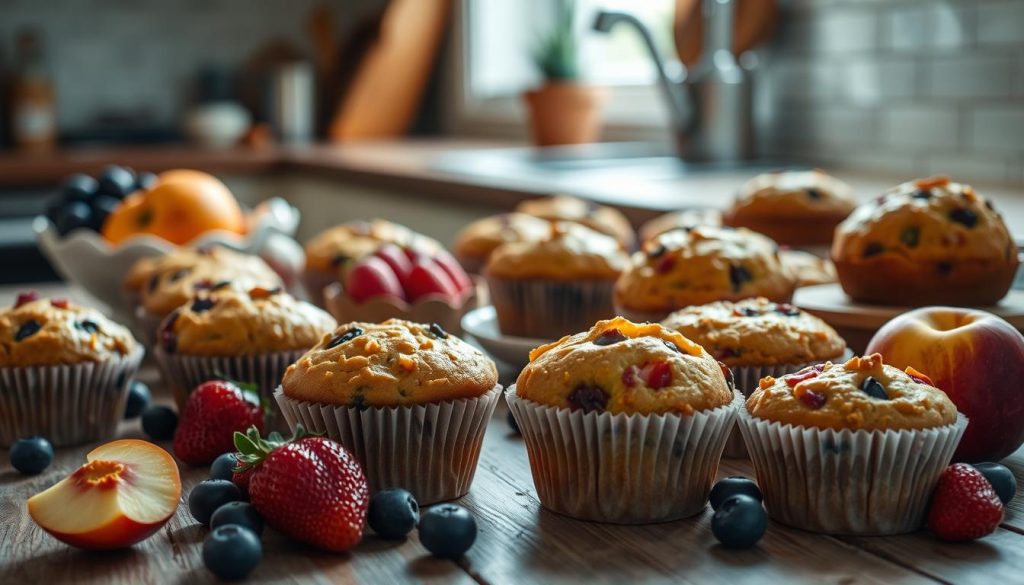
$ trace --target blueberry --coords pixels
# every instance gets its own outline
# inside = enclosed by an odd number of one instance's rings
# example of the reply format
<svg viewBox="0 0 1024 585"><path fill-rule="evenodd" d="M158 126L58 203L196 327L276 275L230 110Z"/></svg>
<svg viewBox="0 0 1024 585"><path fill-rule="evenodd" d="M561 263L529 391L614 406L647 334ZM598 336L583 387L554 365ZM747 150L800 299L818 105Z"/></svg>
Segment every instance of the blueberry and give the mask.
<svg viewBox="0 0 1024 585"><path fill-rule="evenodd" d="M760 540L767 528L767 516L760 502L754 498L741 494L730 497L721 503L720 507L713 514L711 522L712 532L716 539L725 547L739 549L750 548Z"/></svg>
<svg viewBox="0 0 1024 585"><path fill-rule="evenodd" d="M235 581L243 579L249 575L261 561L262 555L262 545L257 535L245 527L229 524L217 528L211 532L204 542L202 552L204 565L219 579L227 581Z"/></svg>
<svg viewBox="0 0 1024 585"><path fill-rule="evenodd" d="M231 480L234 472L233 471L237 464L236 454L232 452L228 452L220 455L214 460L210 467L210 479L216 479Z"/></svg>
<svg viewBox="0 0 1024 585"><path fill-rule="evenodd" d="M135 178L132 172L128 169L118 166L112 165L107 167L100 176L98 183L98 192L122 199L133 191L135 187Z"/></svg>
<svg viewBox="0 0 1024 585"><path fill-rule="evenodd" d="M715 483L709 495L709 501L713 509L716 511L725 500L735 495L744 495L755 499L760 502L763 498L762 494L756 482L746 477L740 476L731 476L722 479Z"/></svg>
<svg viewBox="0 0 1024 585"><path fill-rule="evenodd" d="M330 349L353 339L358 336L363 334L364 332L360 327L354 327L335 335L328 343L325 349Z"/></svg>
<svg viewBox="0 0 1024 585"><path fill-rule="evenodd" d="M18 439L11 447L9 455L11 464L20 474L33 475L43 472L52 462L54 453L51 443L45 438L38 436Z"/></svg>
<svg viewBox="0 0 1024 585"><path fill-rule="evenodd" d="M129 391L124 416L125 419L132 419L137 417L150 405L151 399L151 392L149 388L145 383L136 380L131 383L129 387Z"/></svg>
<svg viewBox="0 0 1024 585"><path fill-rule="evenodd" d="M517 434L521 434L520 428L511 410L509 410L507 414L507 422L512 431Z"/></svg>
<svg viewBox="0 0 1024 585"><path fill-rule="evenodd" d="M230 525L237 525L248 529L258 536L262 535L264 528L264 520L252 504L241 501L233 501L222 505L215 510L209 521L209 527L214 530L221 526Z"/></svg>
<svg viewBox="0 0 1024 585"><path fill-rule="evenodd" d="M157 175L151 172L139 172L136 178L135 185L135 190L148 190L154 186L158 179Z"/></svg>
<svg viewBox="0 0 1024 585"><path fill-rule="evenodd" d="M58 211L55 225L60 235L65 235L76 229L89 226L92 219L92 208L86 203L80 200L76 200L67 203Z"/></svg>
<svg viewBox="0 0 1024 585"><path fill-rule="evenodd" d="M730 281L732 285L733 291L737 292L742 288L744 284L753 281L753 276L748 268L742 265L737 264L730 266L729 273Z"/></svg>
<svg viewBox="0 0 1024 585"><path fill-rule="evenodd" d="M965 208L958 208L951 211L949 215L950 220L963 225L968 228L972 228L977 224L978 218L977 214L973 210Z"/></svg>
<svg viewBox="0 0 1024 585"><path fill-rule="evenodd" d="M239 487L229 480L209 479L201 482L193 488L188 497L188 508L193 517L203 525L207 525L215 511L228 502L241 501L242 495Z"/></svg>
<svg viewBox="0 0 1024 585"><path fill-rule="evenodd" d="M419 523L419 538L424 547L434 555L441 558L456 559L462 556L474 543L477 533L477 525L475 519L466 509L454 504L442 504L428 509L423 514Z"/></svg>
<svg viewBox="0 0 1024 585"><path fill-rule="evenodd" d="M169 407L160 405L147 407L142 413L141 418L141 423L143 431L151 438L155 440L168 440L172 439L178 423L178 417L174 410Z"/></svg>
<svg viewBox="0 0 1024 585"><path fill-rule="evenodd" d="M888 400L889 398L884 386L879 381L873 377L869 376L862 381L861 388L864 392L873 398L883 400Z"/></svg>
<svg viewBox="0 0 1024 585"><path fill-rule="evenodd" d="M202 313L207 311L214 307L217 302L207 297L202 297L194 300L192 304L191 309L194 313Z"/></svg>
<svg viewBox="0 0 1024 585"><path fill-rule="evenodd" d="M982 473L993 487L997 495L1003 504L1009 503L1015 495L1017 487L1016 479L1012 472L1005 466L997 463L979 463L973 465L977 470Z"/></svg>
<svg viewBox="0 0 1024 585"><path fill-rule="evenodd" d="M381 490L372 496L369 504L367 521L370 527L381 537L385 539L396 540L404 539L416 526L420 519L419 506L412 494L402 488Z"/></svg>
<svg viewBox="0 0 1024 585"><path fill-rule="evenodd" d="M19 342L37 333L42 329L42 325L38 321L32 320L28 320L21 325L15 333L14 338L15 342Z"/></svg>
<svg viewBox="0 0 1024 585"><path fill-rule="evenodd" d="M439 339L445 339L448 337L448 333L444 330L442 326L435 322L430 324L429 328L429 332L435 337Z"/></svg>
<svg viewBox="0 0 1024 585"><path fill-rule="evenodd" d="M120 200L112 196L104 194L98 194L91 202L92 217L90 227L98 231L101 229L106 218L118 208L120 204Z"/></svg>
<svg viewBox="0 0 1024 585"><path fill-rule="evenodd" d="M601 387L584 383L581 383L572 390L567 397L567 401L568 405L571 410L581 410L585 413L593 411L604 412L610 397L608 393Z"/></svg>
<svg viewBox="0 0 1024 585"><path fill-rule="evenodd" d="M62 191L63 200L67 202L78 200L84 201L88 200L96 193L98 186L97 180L85 174L76 174L67 178L62 187Z"/></svg>
<svg viewBox="0 0 1024 585"><path fill-rule="evenodd" d="M613 328L605 331L592 341L594 345L603 346L613 345L613 344L618 343L627 339L625 335L617 328Z"/></svg>
<svg viewBox="0 0 1024 585"><path fill-rule="evenodd" d="M873 242L866 245L862 253L863 257L867 258L876 256L882 254L885 250L884 245L874 242Z"/></svg>

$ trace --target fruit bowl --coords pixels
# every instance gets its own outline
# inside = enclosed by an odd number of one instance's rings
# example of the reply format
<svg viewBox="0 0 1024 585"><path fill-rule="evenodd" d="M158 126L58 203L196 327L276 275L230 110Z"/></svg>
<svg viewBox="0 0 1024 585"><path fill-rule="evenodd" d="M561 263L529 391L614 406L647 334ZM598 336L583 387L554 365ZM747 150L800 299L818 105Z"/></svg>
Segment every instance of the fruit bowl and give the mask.
<svg viewBox="0 0 1024 585"><path fill-rule="evenodd" d="M125 321L130 319L131 310L122 286L124 276L135 262L143 258L161 256L176 248L174 244L153 235L136 235L114 246L96 232L86 229L76 229L62 238L53 223L44 216L38 216L32 223L39 247L64 280L78 286L114 310L118 319ZM273 198L260 204L250 212L248 231L244 236L224 231L210 231L190 242L191 246L220 245L245 253L269 257L268 262L277 270L284 268L298 272L302 268L301 250L291 237L299 224L299 211L283 199ZM295 282L296 275L281 274L286 283Z"/></svg>

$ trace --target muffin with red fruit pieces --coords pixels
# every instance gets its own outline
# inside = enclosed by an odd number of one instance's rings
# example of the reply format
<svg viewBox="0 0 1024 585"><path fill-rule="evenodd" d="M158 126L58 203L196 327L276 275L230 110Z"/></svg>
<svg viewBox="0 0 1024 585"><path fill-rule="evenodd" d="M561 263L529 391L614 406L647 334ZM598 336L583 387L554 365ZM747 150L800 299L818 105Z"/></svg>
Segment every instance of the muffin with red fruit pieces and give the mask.
<svg viewBox="0 0 1024 585"><path fill-rule="evenodd" d="M776 302L790 302L795 286L795 278L781 265L778 246L767 237L742 228L737 229L705 226L688 229L679 229L668 231L645 243L642 250L633 255L627 268L616 282L614 296L616 312L637 321L660 321L673 311L687 306L704 304L721 300L737 300L760 296Z"/></svg>
<svg viewBox="0 0 1024 585"><path fill-rule="evenodd" d="M638 231L641 243L646 242L655 238L662 233L676 229L690 229L701 226L707 226L718 227L722 225L721 213L717 210L711 209L691 209L667 213L656 217L644 223Z"/></svg>
<svg viewBox="0 0 1024 585"><path fill-rule="evenodd" d="M516 208L515 211L550 221L566 221L580 224L616 239L624 249L632 249L636 242L636 235L628 219L619 211L612 207L599 205L587 200L565 195L554 196L522 201Z"/></svg>
<svg viewBox="0 0 1024 585"><path fill-rule="evenodd" d="M309 303L298 300L277 288L269 289L257 287L241 291L226 287L201 292L169 314L160 327L154 355L173 391L180 410L185 407L189 393L203 382L225 376L230 379L254 384L263 396L270 398L288 366L335 328L337 323L329 314Z"/></svg>
<svg viewBox="0 0 1024 585"><path fill-rule="evenodd" d="M341 325L288 368L275 397L291 428L301 425L338 441L355 454L365 468L372 492L399 485L412 492L421 505L460 497L469 491L486 428L501 391L495 364L481 352L438 326L393 319L380 323L352 322Z"/></svg>
<svg viewBox="0 0 1024 585"><path fill-rule="evenodd" d="M456 236L453 250L460 263L468 272L477 273L482 271L491 253L502 244L514 242L537 241L546 237L550 230L550 221L524 213L512 212L486 217L471 223L461 230Z"/></svg>
<svg viewBox="0 0 1024 585"><path fill-rule="evenodd" d="M541 339L554 339L590 326L595 321L615 316L611 293L615 282L629 259L615 239L579 224L568 222L553 222L543 240L503 244L492 253L484 270L501 332L505 335Z"/></svg>
<svg viewBox="0 0 1024 585"><path fill-rule="evenodd" d="M942 305L985 306L997 303L1010 289L1019 263L1016 245L1003 219L992 204L968 185L952 182L946 176L903 183L859 208L837 228L832 254L842 288L852 299L868 303L905 306Z"/></svg>
<svg viewBox="0 0 1024 585"><path fill-rule="evenodd" d="M875 354L838 363L828 362L777 378L765 376L739 413L739 426L747 445L768 512L777 521L806 530L830 534L881 535L917 531L924 523L928 502L939 476L949 463L967 424L950 399L923 374L909 367L904 371L884 364L881 355Z"/></svg>
<svg viewBox="0 0 1024 585"><path fill-rule="evenodd" d="M533 350L529 362L505 396L526 443L533 477L541 503L550 510L581 519L619 523L645 523L674 520L695 514L703 510L717 472L719 461L743 396L734 390L730 370L693 341L658 324L637 324L620 317L596 323L590 329Z"/></svg>
<svg viewBox="0 0 1024 585"><path fill-rule="evenodd" d="M131 382L141 363L144 350L125 327L115 323L96 310L78 305L61 298L43 299L33 292L19 294L13 305L0 310L0 445L10 445L20 438L37 435L46 437L55 446L71 446L103 439L112 436L123 416Z"/></svg>

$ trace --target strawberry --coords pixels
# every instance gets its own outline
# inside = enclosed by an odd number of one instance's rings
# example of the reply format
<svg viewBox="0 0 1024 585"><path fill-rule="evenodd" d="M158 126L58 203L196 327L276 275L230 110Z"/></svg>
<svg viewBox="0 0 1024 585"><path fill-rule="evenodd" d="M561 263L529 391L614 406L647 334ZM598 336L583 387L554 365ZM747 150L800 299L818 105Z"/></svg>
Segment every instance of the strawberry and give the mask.
<svg viewBox="0 0 1024 585"><path fill-rule="evenodd" d="M244 430L253 425L262 430L264 422L263 408L258 398L258 393L253 387L244 389L234 382L216 380L203 383L191 393L183 411L174 437L173 448L175 455L186 464L194 466L208 465L218 456L233 449L233 436L236 431Z"/></svg>
<svg viewBox="0 0 1024 585"><path fill-rule="evenodd" d="M457 288L458 292L464 294L473 287L473 283L460 264L450 253L445 250L440 250L435 254L434 259L435 263L447 274Z"/></svg>
<svg viewBox="0 0 1024 585"><path fill-rule="evenodd" d="M453 301L459 297L458 289L446 272L436 263L427 259L421 259L414 264L405 285L407 298L411 301L415 301L426 295L440 295L446 300Z"/></svg>
<svg viewBox="0 0 1024 585"><path fill-rule="evenodd" d="M1003 505L988 480L976 468L964 463L957 463L944 470L933 493L927 521L928 527L939 539L949 541L965 541L980 538L993 532L1003 519Z"/></svg>
<svg viewBox="0 0 1024 585"><path fill-rule="evenodd" d="M343 552L355 546L362 539L369 503L369 489L361 466L354 456L339 443L324 437L306 435L302 426L298 424L294 437L287 441L279 442L260 439L258 432L251 431L245 435L238 433L234 436L240 453L240 472L249 474L249 500L269 525L295 539L330 551Z"/></svg>
<svg viewBox="0 0 1024 585"><path fill-rule="evenodd" d="M386 262L397 277L399 282L404 282L412 268L412 263L400 247L394 244L389 243L380 247L374 255L380 258Z"/></svg>
<svg viewBox="0 0 1024 585"><path fill-rule="evenodd" d="M399 299L403 298L402 287L395 273L386 261L374 256L370 256L357 263L348 271L345 281L345 289L350 298L360 303L377 296L385 296Z"/></svg>

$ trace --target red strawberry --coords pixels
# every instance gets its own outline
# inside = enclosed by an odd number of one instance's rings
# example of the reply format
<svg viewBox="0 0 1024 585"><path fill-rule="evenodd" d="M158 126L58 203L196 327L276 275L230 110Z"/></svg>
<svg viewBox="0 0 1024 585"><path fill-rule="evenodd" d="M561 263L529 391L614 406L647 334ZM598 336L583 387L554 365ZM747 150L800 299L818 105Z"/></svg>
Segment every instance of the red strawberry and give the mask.
<svg viewBox="0 0 1024 585"><path fill-rule="evenodd" d="M976 468L964 463L957 463L944 470L933 493L931 505L928 516L928 527L939 539L949 541L960 541L973 540L992 533L1003 519L1003 505L989 482Z"/></svg>
<svg viewBox="0 0 1024 585"><path fill-rule="evenodd" d="M255 390L244 390L234 383L225 381L209 381L198 386L190 395L183 411L174 437L173 448L175 455L186 464L194 466L209 465L217 456L234 449L234 433L255 426L262 430L264 422L263 410Z"/></svg>
<svg viewBox="0 0 1024 585"><path fill-rule="evenodd" d="M236 435L243 470L250 469L249 490L250 501L269 525L295 539L330 551L343 552L355 546L362 539L369 502L369 490L362 467L352 454L335 441L322 437L307 437L300 425L291 441L276 445L258 438L258 434Z"/></svg>
<svg viewBox="0 0 1024 585"><path fill-rule="evenodd" d="M644 364L640 369L638 373L639 377L643 380L646 386L655 390L671 385L672 381L672 375L670 363L659 360Z"/></svg>
<svg viewBox="0 0 1024 585"><path fill-rule="evenodd" d="M412 263L400 247L391 243L381 246L374 255L386 262L397 277L399 282L404 282L412 268Z"/></svg>
<svg viewBox="0 0 1024 585"><path fill-rule="evenodd" d="M434 255L434 260L450 278L460 293L464 293L473 287L473 282L459 263L450 253L445 250L440 250Z"/></svg>
<svg viewBox="0 0 1024 585"><path fill-rule="evenodd" d="M360 261L349 270L345 282L345 289L350 298L357 302L363 302L371 298L379 296L386 296L399 299L403 298L402 287L396 275L387 262L380 258L371 256Z"/></svg>
<svg viewBox="0 0 1024 585"><path fill-rule="evenodd" d="M454 300L458 298L458 289L447 274L438 264L427 259L422 259L415 263L405 283L406 294L409 301L415 301L426 295L441 295L447 300Z"/></svg>

